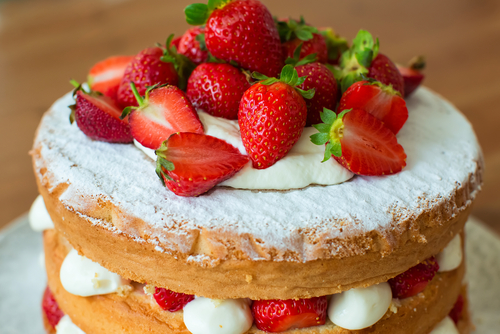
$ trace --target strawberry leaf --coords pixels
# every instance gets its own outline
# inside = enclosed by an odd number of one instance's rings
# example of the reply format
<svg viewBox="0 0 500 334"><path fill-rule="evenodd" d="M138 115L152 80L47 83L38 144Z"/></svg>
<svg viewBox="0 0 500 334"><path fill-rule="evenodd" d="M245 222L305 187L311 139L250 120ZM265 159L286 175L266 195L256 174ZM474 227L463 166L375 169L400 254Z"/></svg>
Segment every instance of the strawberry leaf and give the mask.
<svg viewBox="0 0 500 334"><path fill-rule="evenodd" d="M191 25L200 25L205 24L208 19L210 12L209 8L206 4L196 3L187 6L184 11L187 23Z"/></svg>
<svg viewBox="0 0 500 334"><path fill-rule="evenodd" d="M294 67L288 64L284 66L281 72L280 77L280 81L294 87L297 82L298 78L298 74Z"/></svg>
<svg viewBox="0 0 500 334"><path fill-rule="evenodd" d="M369 67L372 61L374 52L370 49L366 49L355 54L356 59L358 60L359 64L367 68Z"/></svg>
<svg viewBox="0 0 500 334"><path fill-rule="evenodd" d="M342 155L341 145L340 141L334 141L336 142L331 142L329 143L330 147L329 150L330 156L333 155L337 157L341 157Z"/></svg>
<svg viewBox="0 0 500 334"><path fill-rule="evenodd" d="M331 125L336 120L337 116L335 112L329 109L325 108L323 108L323 112L320 112L320 117L323 122Z"/></svg>
<svg viewBox="0 0 500 334"><path fill-rule="evenodd" d="M329 137L327 133L317 133L310 136L311 142L312 142L317 145L323 145L327 143L329 139Z"/></svg>
<svg viewBox="0 0 500 334"><path fill-rule="evenodd" d="M200 49L203 51L208 51L207 46L206 48L205 35L204 33L199 33L195 38L199 43Z"/></svg>
<svg viewBox="0 0 500 334"><path fill-rule="evenodd" d="M230 2L230 0L209 0L208 3L208 7L210 11L212 11L218 8L220 8L224 6L226 4Z"/></svg>
<svg viewBox="0 0 500 334"><path fill-rule="evenodd" d="M299 88L295 87L296 90L301 94L303 98L307 99L311 99L313 98L315 94L315 90L314 88L309 90L305 91Z"/></svg>

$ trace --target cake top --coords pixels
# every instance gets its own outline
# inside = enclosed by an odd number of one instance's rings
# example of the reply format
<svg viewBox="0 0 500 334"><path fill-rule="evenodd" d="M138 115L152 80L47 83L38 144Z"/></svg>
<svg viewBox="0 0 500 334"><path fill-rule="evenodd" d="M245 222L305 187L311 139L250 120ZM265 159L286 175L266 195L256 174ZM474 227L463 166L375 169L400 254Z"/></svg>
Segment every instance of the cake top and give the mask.
<svg viewBox="0 0 500 334"><path fill-rule="evenodd" d="M473 129L467 119L449 103L427 89L421 87L407 102L410 118L396 137L407 153L407 166L399 173L388 176L357 176L345 183L331 186L310 186L303 189L283 191L254 191L216 187L203 196L187 198L177 196L163 187L154 171L153 162L134 146L129 144L112 144L91 140L68 121L69 106L73 101L70 93L57 101L42 120L34 143L36 175L51 192L63 184L68 185L60 196L60 201L69 209L88 217L89 222L127 236L138 242L155 243L157 251L171 253L193 261L205 263L210 260L237 258L302 261L362 254L374 247L382 247L386 253L397 246L400 226L406 226L429 214L434 225L447 220L468 207L481 185L482 157ZM98 199L114 207L112 219L98 219L91 215ZM365 237L363 242L349 242L361 236ZM418 230L412 235L418 238Z"/></svg>

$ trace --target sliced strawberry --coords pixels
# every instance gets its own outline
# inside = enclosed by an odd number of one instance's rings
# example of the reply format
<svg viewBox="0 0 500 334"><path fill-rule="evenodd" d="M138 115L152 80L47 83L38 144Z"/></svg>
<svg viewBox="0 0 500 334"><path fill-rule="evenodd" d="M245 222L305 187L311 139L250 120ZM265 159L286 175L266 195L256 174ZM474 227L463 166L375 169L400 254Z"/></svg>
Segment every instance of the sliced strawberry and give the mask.
<svg viewBox="0 0 500 334"><path fill-rule="evenodd" d="M328 302L326 296L321 297L316 297L308 299L272 300L263 300L253 301L252 310L256 327L260 330L273 333L286 331L290 329L311 327L325 324Z"/></svg>
<svg viewBox="0 0 500 334"><path fill-rule="evenodd" d="M116 99L116 95L122 78L124 74L125 69L134 57L135 56L113 56L99 62L92 67L88 75L88 83L90 88L114 99Z"/></svg>
<svg viewBox="0 0 500 334"><path fill-rule="evenodd" d="M194 295L185 294L183 293L179 293L163 288L155 287L155 292L153 296L160 307L164 310L171 312L175 312L183 309L185 305L194 299Z"/></svg>
<svg viewBox="0 0 500 334"><path fill-rule="evenodd" d="M462 295L459 295L452 309L449 314L449 317L457 324L462 317L464 305L464 299Z"/></svg>
<svg viewBox="0 0 500 334"><path fill-rule="evenodd" d="M371 82L367 81L362 81L355 83L346 90L341 99L338 111L340 112L347 109L362 109L371 114L381 121L395 134L397 134L408 118L408 111L404 100L399 93L390 86L383 85L382 83L372 80Z"/></svg>
<svg viewBox="0 0 500 334"><path fill-rule="evenodd" d="M399 71L403 77L405 90L405 97L410 96L421 84L425 76L421 72L425 67L425 60L423 56L419 56L421 57L416 57L410 61L409 67L405 67L398 65L396 65Z"/></svg>
<svg viewBox="0 0 500 334"><path fill-rule="evenodd" d="M83 133L92 139L100 141L115 143L129 143L133 141L129 125L127 119L120 119L121 111L114 99L93 91L85 92L77 82L72 82L77 87L75 91L76 99L75 105L70 106L72 113L71 119L76 121L77 125Z"/></svg>
<svg viewBox="0 0 500 334"><path fill-rule="evenodd" d="M42 309L50 325L55 329L55 326L59 323L60 319L65 315L60 309L57 302L48 286L45 290L42 301Z"/></svg>
<svg viewBox="0 0 500 334"><path fill-rule="evenodd" d="M432 280L439 268L439 265L433 256L430 258L411 268L405 272L393 278L388 281L391 287L392 293L394 298L404 299L415 295L423 291L430 281Z"/></svg>
<svg viewBox="0 0 500 334"><path fill-rule="evenodd" d="M325 123L313 125L321 132L311 136L311 141L318 145L326 145L324 162L333 156L336 161L355 174L364 175L384 175L398 173L406 164L406 155L402 146L398 143L395 135L379 120L367 112L361 109L344 110L338 115L326 108L320 117Z"/></svg>
<svg viewBox="0 0 500 334"><path fill-rule="evenodd" d="M184 133L180 132L172 135L156 152L157 156L157 167L156 172L170 190L180 196L184 196L188 197L197 196L204 193L219 183L228 179L238 172L249 160L248 156L242 155L238 149L220 139L202 134L190 133Z"/></svg>

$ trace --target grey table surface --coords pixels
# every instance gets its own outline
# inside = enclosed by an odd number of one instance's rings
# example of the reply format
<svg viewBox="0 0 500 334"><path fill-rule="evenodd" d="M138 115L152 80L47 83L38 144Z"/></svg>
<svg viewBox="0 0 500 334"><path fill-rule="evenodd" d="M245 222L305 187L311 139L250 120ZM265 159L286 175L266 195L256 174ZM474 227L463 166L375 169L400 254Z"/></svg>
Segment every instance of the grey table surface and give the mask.
<svg viewBox="0 0 500 334"><path fill-rule="evenodd" d="M42 241L41 234L33 231L29 227L27 215L23 215L0 231L0 334L44 334L40 312L41 312L40 302L46 283L46 276L41 259L42 249ZM495 233L491 231L476 219L471 218L466 226L467 237L466 242L467 264L471 309L477 334L500 334L500 240Z"/></svg>

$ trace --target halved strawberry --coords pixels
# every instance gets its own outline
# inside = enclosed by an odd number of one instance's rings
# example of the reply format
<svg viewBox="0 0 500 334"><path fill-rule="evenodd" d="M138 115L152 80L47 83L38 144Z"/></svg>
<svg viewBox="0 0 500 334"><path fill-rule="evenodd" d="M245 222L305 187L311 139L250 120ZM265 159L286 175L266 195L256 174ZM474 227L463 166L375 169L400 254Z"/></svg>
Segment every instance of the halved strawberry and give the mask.
<svg viewBox="0 0 500 334"><path fill-rule="evenodd" d="M222 140L214 137L201 134L180 132L172 135L156 152L157 156L157 165L156 172L160 178L172 192L180 196L184 196L188 197L197 196L204 193L219 183L228 179L238 172L249 161L249 157L241 154L238 149Z"/></svg>
<svg viewBox="0 0 500 334"><path fill-rule="evenodd" d="M411 268L405 272L393 278L388 281L391 287L392 293L394 298L404 299L415 295L423 291L439 269L439 265L433 256L428 259Z"/></svg>
<svg viewBox="0 0 500 334"><path fill-rule="evenodd" d="M146 90L145 99L140 96L133 82L131 82L131 89L137 100L139 107L129 107L124 109L121 117L125 117L129 114L129 121L133 138L137 140L140 144L148 148L156 149L175 132L184 132L203 133L203 127L194 108L184 92L177 87L169 85L156 88L153 87Z"/></svg>
<svg viewBox="0 0 500 334"><path fill-rule="evenodd" d="M92 90L100 92L105 95L114 99L116 99L117 92L126 67L132 60L135 56L113 56L95 64L91 69L88 75L88 82L89 86Z"/></svg>
<svg viewBox="0 0 500 334"><path fill-rule="evenodd" d="M171 312L175 312L183 309L185 305L194 299L194 295L185 294L183 293L179 293L163 288L155 287L155 293L152 295L160 307L164 310L170 311Z"/></svg>
<svg viewBox="0 0 500 334"><path fill-rule="evenodd" d="M397 141L395 134L390 130L379 120L367 112L361 109L344 110L338 116L332 111L325 108L321 116L324 123L313 125L321 132L311 136L311 141L316 145L326 145L324 162L333 157L340 164L355 174L364 175L381 175L398 173L406 164L406 155L403 148Z"/></svg>
<svg viewBox="0 0 500 334"><path fill-rule="evenodd" d="M405 90L405 97L409 96L419 87L423 80L425 76L421 72L425 67L425 60L423 56L419 56L411 60L408 67L404 67L400 65L396 65L399 71L403 77Z"/></svg>
<svg viewBox="0 0 500 334"><path fill-rule="evenodd" d="M57 302L48 286L45 290L42 301L42 309L50 325L55 329L55 326L59 323L60 319L65 315L60 309Z"/></svg>
<svg viewBox="0 0 500 334"><path fill-rule="evenodd" d="M271 300L262 300L254 301L251 308L256 327L260 330L268 332L282 332L290 329L311 327L325 324L328 302L326 296L314 297L309 299Z"/></svg>
<svg viewBox="0 0 500 334"><path fill-rule="evenodd" d="M366 80L355 83L346 90L340 101L338 112L348 109L362 109L371 114L381 121L396 135L408 119L408 110L405 102L400 93L394 90L391 86L387 86L377 81L372 80L366 81Z"/></svg>
<svg viewBox="0 0 500 334"><path fill-rule="evenodd" d="M459 322L462 317L464 305L464 299L462 295L459 295L452 309L449 314L449 316L455 323L456 324Z"/></svg>
<svg viewBox="0 0 500 334"><path fill-rule="evenodd" d="M75 81L70 82L76 87L74 94L76 103L70 107L72 111L70 118L71 121L75 121L82 132L90 138L95 140L116 143L129 143L133 141L128 120L119 118L122 113L115 100L98 92L91 91L87 92Z"/></svg>

